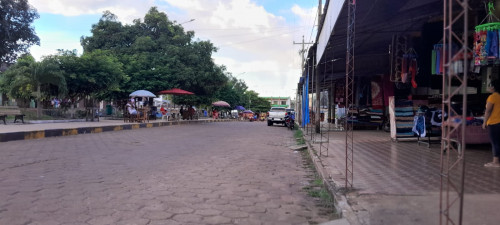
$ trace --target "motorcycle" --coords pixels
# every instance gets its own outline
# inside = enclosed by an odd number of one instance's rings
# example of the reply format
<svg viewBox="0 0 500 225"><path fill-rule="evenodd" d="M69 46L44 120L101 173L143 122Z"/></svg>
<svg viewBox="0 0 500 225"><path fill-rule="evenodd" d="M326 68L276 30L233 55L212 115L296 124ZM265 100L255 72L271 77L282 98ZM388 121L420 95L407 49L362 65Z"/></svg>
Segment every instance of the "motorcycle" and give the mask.
<svg viewBox="0 0 500 225"><path fill-rule="evenodd" d="M294 114L290 112L287 112L285 116L285 126L292 130L294 129Z"/></svg>

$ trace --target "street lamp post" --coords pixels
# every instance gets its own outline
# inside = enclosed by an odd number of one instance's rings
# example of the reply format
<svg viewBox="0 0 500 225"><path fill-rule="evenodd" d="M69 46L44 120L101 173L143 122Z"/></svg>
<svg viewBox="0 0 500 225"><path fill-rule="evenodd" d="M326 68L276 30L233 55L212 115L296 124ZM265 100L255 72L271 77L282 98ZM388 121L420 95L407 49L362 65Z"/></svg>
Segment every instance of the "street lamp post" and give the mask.
<svg viewBox="0 0 500 225"><path fill-rule="evenodd" d="M191 19L191 20L180 23L178 24L180 25L191 22L192 22L196 19Z"/></svg>

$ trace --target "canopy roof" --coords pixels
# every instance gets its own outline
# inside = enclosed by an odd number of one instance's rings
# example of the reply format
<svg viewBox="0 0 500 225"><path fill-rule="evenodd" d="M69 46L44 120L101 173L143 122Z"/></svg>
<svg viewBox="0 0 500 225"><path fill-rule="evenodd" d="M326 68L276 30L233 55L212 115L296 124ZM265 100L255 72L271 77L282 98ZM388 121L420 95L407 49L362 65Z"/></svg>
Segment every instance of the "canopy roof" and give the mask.
<svg viewBox="0 0 500 225"><path fill-rule="evenodd" d="M376 1L357 1L356 10L355 39L354 53L355 61L355 76L373 76L379 74L389 74L390 70L390 58L389 47L392 42L393 35L405 35L411 37L421 37L425 24L436 24L440 25L441 29L438 35L442 36L443 0L378 0ZM303 76L307 76L307 69L318 62L317 66L320 84L327 82L330 86L329 81L345 77L346 59L345 61L347 36L347 9L346 4L344 4L330 36L323 54L319 58L319 60L313 60L316 56L316 44L309 49ZM472 10L472 14L484 11L484 5L478 1L471 5ZM305 80L301 78L298 86L301 90L301 84ZM326 8L331 1L327 1L325 8ZM324 17L333 15L323 15ZM311 78L309 84L313 82ZM320 31L323 25L321 23ZM434 44L440 41L438 39Z"/></svg>

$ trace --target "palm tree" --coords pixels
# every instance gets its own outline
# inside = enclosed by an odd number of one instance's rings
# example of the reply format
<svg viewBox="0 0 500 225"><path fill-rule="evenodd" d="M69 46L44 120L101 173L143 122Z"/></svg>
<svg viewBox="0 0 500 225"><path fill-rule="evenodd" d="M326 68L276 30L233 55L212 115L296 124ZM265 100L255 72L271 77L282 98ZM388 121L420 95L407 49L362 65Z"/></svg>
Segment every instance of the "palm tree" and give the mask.
<svg viewBox="0 0 500 225"><path fill-rule="evenodd" d="M28 54L18 59L17 63L6 71L2 80L2 89L7 91L10 97L19 98L28 98L35 97L37 102L37 117L40 118L42 113L42 86L51 84L58 87L59 94L66 92L66 82L57 62L53 57L47 57L37 63L34 58Z"/></svg>

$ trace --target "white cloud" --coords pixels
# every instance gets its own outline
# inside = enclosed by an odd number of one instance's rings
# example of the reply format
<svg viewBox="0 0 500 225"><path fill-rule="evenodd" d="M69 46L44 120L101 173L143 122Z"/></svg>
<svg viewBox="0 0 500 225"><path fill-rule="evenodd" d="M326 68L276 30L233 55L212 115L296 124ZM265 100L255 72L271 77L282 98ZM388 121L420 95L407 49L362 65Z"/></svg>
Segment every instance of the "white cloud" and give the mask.
<svg viewBox="0 0 500 225"><path fill-rule="evenodd" d="M37 9L39 13L49 13L67 16L75 16L91 14L101 14L105 11L108 10L117 15L120 20L129 24L133 19L142 18L151 6L154 6L154 0L143 0L139 1L135 0L62 0L29 0L29 3Z"/></svg>
<svg viewBox="0 0 500 225"><path fill-rule="evenodd" d="M278 95L283 96L294 96L296 85L300 76L300 68L301 58L298 53L301 46L292 44L295 41L300 43L303 34L307 39L311 34L311 30L316 8L304 9L294 5L289 11L296 16L295 24L278 15L274 15L258 5L248 0L185 0L186 5L195 5L204 3L204 10L192 9L188 7L177 6L186 12L183 19L196 18L196 21L184 26L195 31L197 36L212 41L220 50L214 56L216 64L224 64L232 74L246 73L237 77L245 80L249 87L264 96ZM174 4L177 0L165 0L166 2Z"/></svg>
<svg viewBox="0 0 500 225"><path fill-rule="evenodd" d="M178 8L194 10L199 11L203 11L204 7L202 5L200 1L192 1L186 0L182 1L176 0L164 0L167 2L171 5Z"/></svg>
<svg viewBox="0 0 500 225"><path fill-rule="evenodd" d="M237 78L244 79L250 88L265 96L277 95L294 97L294 90L299 79L301 58L298 53L301 47L292 43L302 41L302 35L306 37L306 42L316 34L311 34L316 8L302 8L296 4L287 12L295 17L293 21L288 21L283 17L272 13L251 0L162 0L158 6L159 10L166 12L170 20L182 22L195 19L195 21L183 24L186 30L194 30L198 39L209 40L220 49L213 57L216 63L226 65L228 71L236 75L245 72ZM137 18L142 18L150 7L154 5L155 0L73 0L69 5L67 0L29 0L42 14L44 12L69 16L89 14L100 14L105 10L109 10L118 16L121 21L128 23Z"/></svg>

